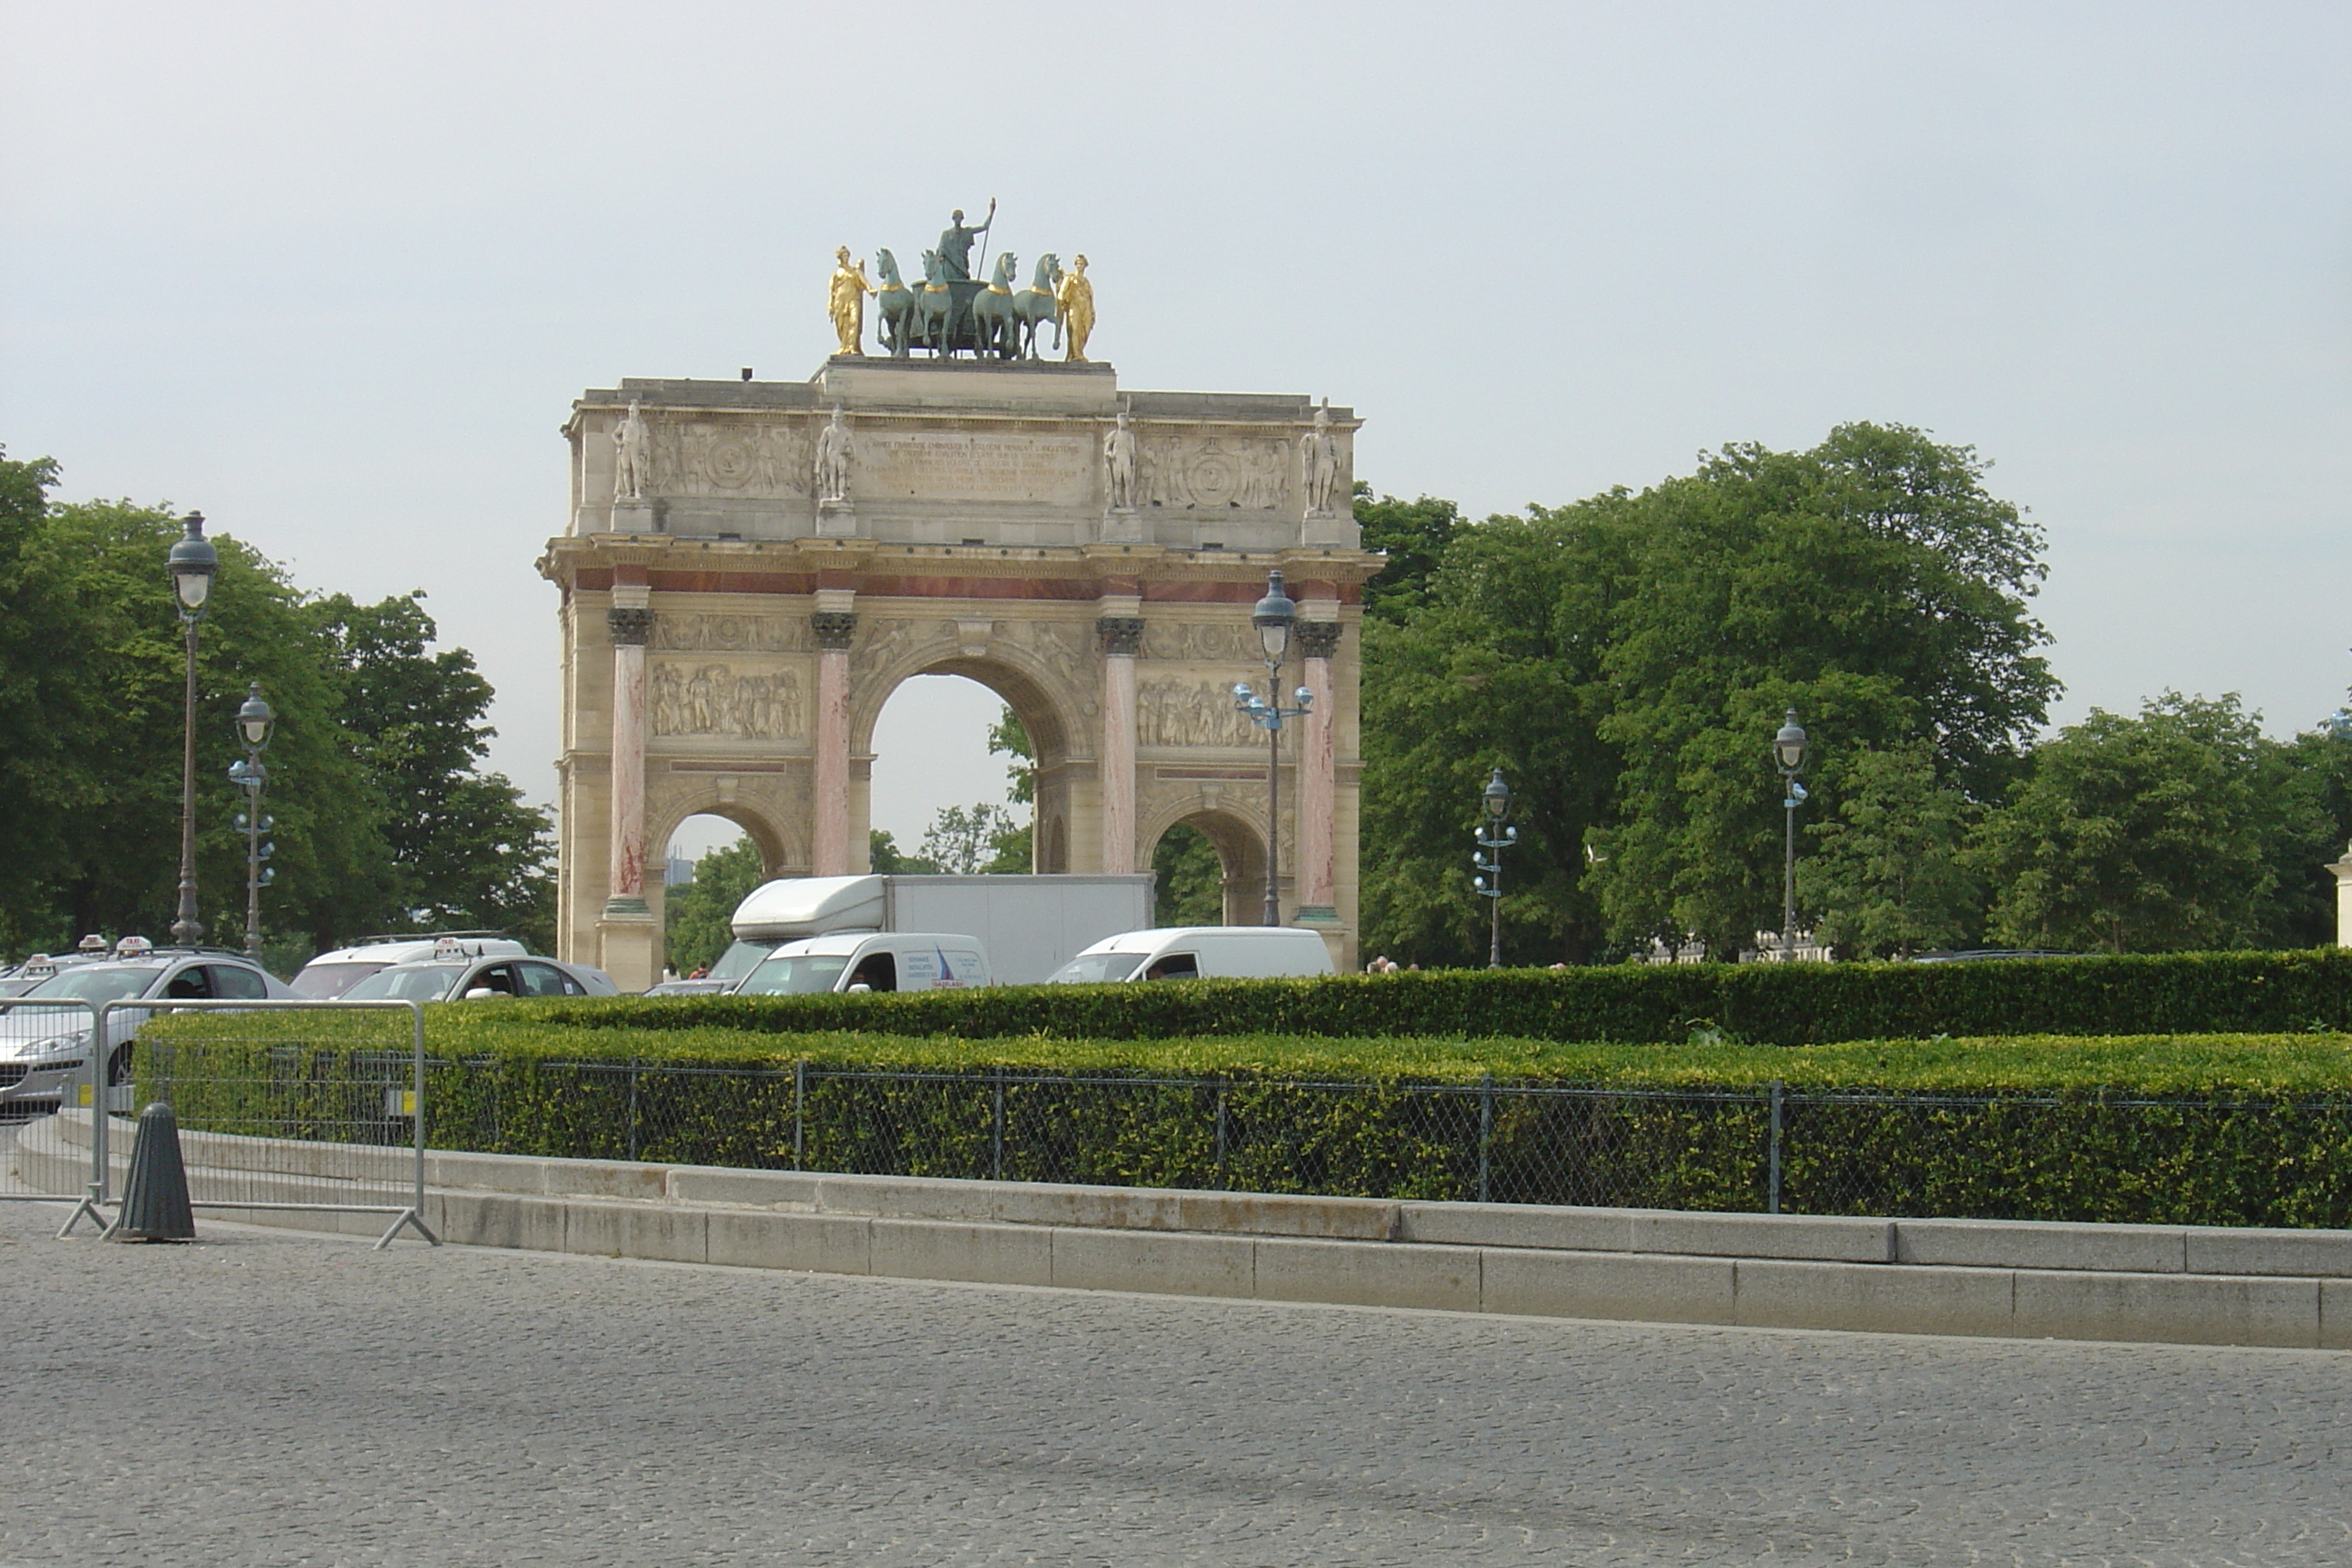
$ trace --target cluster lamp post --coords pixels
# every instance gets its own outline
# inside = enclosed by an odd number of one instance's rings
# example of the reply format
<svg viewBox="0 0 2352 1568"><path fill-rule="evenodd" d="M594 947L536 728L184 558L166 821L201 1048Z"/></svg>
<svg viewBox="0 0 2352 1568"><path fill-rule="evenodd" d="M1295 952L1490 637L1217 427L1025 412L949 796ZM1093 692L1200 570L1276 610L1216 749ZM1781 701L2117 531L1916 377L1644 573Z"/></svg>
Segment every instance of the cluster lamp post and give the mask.
<svg viewBox="0 0 2352 1568"><path fill-rule="evenodd" d="M274 870L264 864L274 853L274 845L263 837L274 824L261 813L261 799L268 774L259 754L269 745L276 714L263 699L257 683L253 684L236 718L237 737L247 754L244 760L231 764L228 776L247 792L247 809L236 821L247 837L247 915L245 931L246 955L258 962L260 943L259 891L274 879Z"/></svg>
<svg viewBox="0 0 2352 1568"><path fill-rule="evenodd" d="M1304 717L1311 710L1311 692L1301 684L1293 693L1297 707L1283 707L1279 684L1281 668L1287 657L1297 621L1297 604L1286 595L1282 572L1270 571L1266 595L1256 603L1252 619L1259 637L1267 673L1267 694L1262 700L1246 682L1237 682L1233 689L1236 708L1253 722L1267 730L1269 740L1267 839L1262 924L1268 926L1280 925L1278 859L1280 737L1285 720Z"/></svg>
<svg viewBox="0 0 2352 1568"><path fill-rule="evenodd" d="M199 918L194 850L194 833L196 664L199 627L218 566L217 549L203 537L205 520L200 512L190 512L184 521L185 532L169 552L168 565L184 628L185 682L180 870L176 918L171 929L173 943L190 948L201 942L205 930Z"/></svg>
<svg viewBox="0 0 2352 1568"><path fill-rule="evenodd" d="M1808 796L1797 776L1806 759L1808 736L1798 721L1797 710L1792 706L1786 710L1784 724L1774 736L1773 746L1776 763L1784 781L1784 808L1786 823L1784 862L1784 894L1780 952L1783 963L1794 957L1795 926L1795 905L1793 874L1795 853L1794 831L1797 809Z"/></svg>
<svg viewBox="0 0 2352 1568"><path fill-rule="evenodd" d="M1474 865L1479 874L1473 880L1479 894L1490 900L1490 968L1502 968L1500 931L1500 901L1502 894L1502 851L1516 845L1517 826L1507 825L1512 797L1499 767L1496 768L1481 797L1483 809L1482 826L1474 830L1474 841L1479 847L1474 854Z"/></svg>

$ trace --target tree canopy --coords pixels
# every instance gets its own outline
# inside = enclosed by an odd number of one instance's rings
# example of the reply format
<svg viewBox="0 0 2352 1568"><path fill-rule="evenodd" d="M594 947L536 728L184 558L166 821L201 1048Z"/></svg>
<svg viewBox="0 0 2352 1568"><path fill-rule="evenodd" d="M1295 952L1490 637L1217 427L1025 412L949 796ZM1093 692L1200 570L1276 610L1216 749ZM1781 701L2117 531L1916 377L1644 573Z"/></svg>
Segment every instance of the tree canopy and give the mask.
<svg viewBox="0 0 2352 1568"><path fill-rule="evenodd" d="M232 715L255 682L279 717L267 759L276 880L262 898L269 955L281 968L362 933L450 922L510 928L543 944L552 933L549 822L503 776L480 771L490 692L462 649L428 653L435 627L414 595L367 606L299 592L278 565L226 534L214 534L221 563L198 635L196 810L200 913L211 940L233 943L243 931L245 842L233 825L246 800L226 772L238 756ZM163 935L173 918L178 865L184 637L163 561L183 527L173 509L121 502L51 503L54 464L0 459L0 717L11 737L0 758L0 822L12 846L0 868L0 948L65 947L83 933Z"/></svg>

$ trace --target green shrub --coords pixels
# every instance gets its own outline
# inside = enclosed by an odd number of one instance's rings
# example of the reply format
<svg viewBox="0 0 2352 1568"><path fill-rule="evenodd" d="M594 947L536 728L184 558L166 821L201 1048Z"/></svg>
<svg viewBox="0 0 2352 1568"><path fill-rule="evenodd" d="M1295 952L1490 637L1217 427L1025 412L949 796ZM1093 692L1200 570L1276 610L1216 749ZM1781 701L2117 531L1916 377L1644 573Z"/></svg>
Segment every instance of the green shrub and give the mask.
<svg viewBox="0 0 2352 1568"><path fill-rule="evenodd" d="M1565 970L1455 971L1298 980L1001 988L851 996L624 998L553 1005L549 1020L595 1027L671 1029L717 1027L794 1034L845 1030L906 1036L1123 1039L1275 1035L1329 1037L1496 1036L1560 1041L1678 1042L1711 1029L1734 1041L1779 1046L1902 1037L2262 1032L2352 1027L2352 952L2331 948L2303 952L2096 957L1948 963L1631 965Z"/></svg>

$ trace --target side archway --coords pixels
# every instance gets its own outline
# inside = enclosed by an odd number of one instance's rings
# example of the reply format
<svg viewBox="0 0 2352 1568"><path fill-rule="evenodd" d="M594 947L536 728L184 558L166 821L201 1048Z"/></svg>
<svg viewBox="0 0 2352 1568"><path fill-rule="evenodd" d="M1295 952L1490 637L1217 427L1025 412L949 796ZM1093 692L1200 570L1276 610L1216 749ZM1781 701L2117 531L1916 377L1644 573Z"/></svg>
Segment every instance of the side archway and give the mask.
<svg viewBox="0 0 2352 1568"><path fill-rule="evenodd" d="M1257 925L1262 919L1265 867L1265 841L1261 826L1226 806L1195 804L1169 809L1149 826L1146 837L1151 851L1146 864L1154 864L1161 840L1176 826L1189 827L1202 836L1214 849L1220 865L1222 888L1222 924Z"/></svg>

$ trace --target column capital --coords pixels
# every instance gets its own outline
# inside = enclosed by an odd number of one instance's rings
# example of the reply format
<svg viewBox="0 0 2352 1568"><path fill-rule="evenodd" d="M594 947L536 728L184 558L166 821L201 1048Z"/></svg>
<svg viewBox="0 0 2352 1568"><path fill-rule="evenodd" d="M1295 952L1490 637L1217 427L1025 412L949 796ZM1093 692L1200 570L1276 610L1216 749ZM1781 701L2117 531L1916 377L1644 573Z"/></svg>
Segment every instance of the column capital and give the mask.
<svg viewBox="0 0 2352 1568"><path fill-rule="evenodd" d="M654 614L649 608L633 607L614 607L607 611L607 626L612 643L616 647L643 647L648 642Z"/></svg>
<svg viewBox="0 0 2352 1568"><path fill-rule="evenodd" d="M1303 658L1310 659L1329 659L1335 658L1344 627L1340 622L1301 621L1297 627Z"/></svg>
<svg viewBox="0 0 2352 1568"><path fill-rule="evenodd" d="M1139 616L1106 616L1098 618L1096 625L1104 654L1113 656L1133 658L1140 653L1146 622Z"/></svg>
<svg viewBox="0 0 2352 1568"><path fill-rule="evenodd" d="M850 648L857 625L857 616L853 612L818 611L811 615L810 621L818 648L824 651L845 651Z"/></svg>

